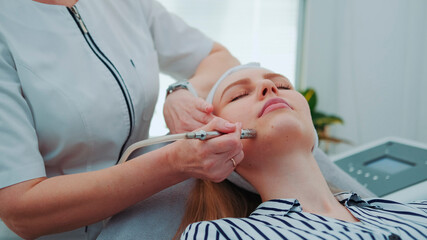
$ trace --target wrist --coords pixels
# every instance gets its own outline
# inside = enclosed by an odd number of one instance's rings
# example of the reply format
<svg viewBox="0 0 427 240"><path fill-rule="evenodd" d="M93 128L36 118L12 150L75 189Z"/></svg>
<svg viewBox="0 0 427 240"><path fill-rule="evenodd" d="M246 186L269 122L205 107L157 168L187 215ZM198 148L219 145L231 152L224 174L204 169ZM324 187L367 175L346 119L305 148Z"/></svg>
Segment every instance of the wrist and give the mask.
<svg viewBox="0 0 427 240"><path fill-rule="evenodd" d="M165 153L166 157L165 158L165 164L167 164L170 169L171 173L179 178L184 179L186 179L190 177L188 173L185 171L184 162L183 158L184 159L189 157L182 156L181 140L179 140L174 143L170 144L168 144L165 148Z"/></svg>
<svg viewBox="0 0 427 240"><path fill-rule="evenodd" d="M198 97L198 95L196 91L192 85L189 81L185 81L187 82L179 82L169 85L169 86L166 91L166 97L172 93L180 89L184 89L189 91L189 92L193 94L193 96Z"/></svg>
<svg viewBox="0 0 427 240"><path fill-rule="evenodd" d="M141 193L145 195L140 197L140 199L144 199L159 191L183 181L189 178L182 170L182 164L178 164L179 158L175 151L175 147L171 146L173 143L141 155L128 162L128 167L132 170L127 170L128 174L134 176L133 179L140 183ZM154 183L148 186L145 183L154 179L156 179Z"/></svg>

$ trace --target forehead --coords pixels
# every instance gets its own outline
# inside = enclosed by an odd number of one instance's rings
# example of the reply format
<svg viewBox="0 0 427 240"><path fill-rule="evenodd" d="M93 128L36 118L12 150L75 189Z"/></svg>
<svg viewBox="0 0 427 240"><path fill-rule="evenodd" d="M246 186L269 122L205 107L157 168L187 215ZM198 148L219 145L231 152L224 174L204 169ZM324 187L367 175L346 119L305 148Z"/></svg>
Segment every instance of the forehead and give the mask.
<svg viewBox="0 0 427 240"><path fill-rule="evenodd" d="M221 92L228 86L233 83L243 79L247 79L254 82L260 80L265 79L282 78L288 81L288 79L287 78L280 74L275 73L269 70L261 68L252 68L248 69L244 69L233 73L226 77L217 88L216 94Z"/></svg>
<svg viewBox="0 0 427 240"><path fill-rule="evenodd" d="M273 73L270 71L265 69L259 68L254 68L252 69L244 69L233 73L227 76L221 83L218 88L218 90L220 90L226 87L230 84L237 81L242 79L246 79L246 78L254 81L261 78L265 73Z"/></svg>
<svg viewBox="0 0 427 240"><path fill-rule="evenodd" d="M265 74L268 73L272 73L272 71L266 69L260 68L250 68L248 69L244 69L233 73L226 77L227 78L223 80L226 81L238 80L240 78L253 78L255 79L261 77Z"/></svg>

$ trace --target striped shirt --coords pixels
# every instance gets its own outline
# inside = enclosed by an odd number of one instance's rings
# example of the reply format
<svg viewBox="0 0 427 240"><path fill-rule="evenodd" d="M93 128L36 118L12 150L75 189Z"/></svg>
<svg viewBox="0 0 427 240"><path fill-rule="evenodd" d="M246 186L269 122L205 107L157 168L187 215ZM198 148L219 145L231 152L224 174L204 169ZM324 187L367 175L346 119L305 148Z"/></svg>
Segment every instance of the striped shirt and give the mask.
<svg viewBox="0 0 427 240"><path fill-rule="evenodd" d="M427 201L423 201L406 204L399 203L394 201L376 198L363 200L355 193L340 193L335 196L360 222L353 223L309 213L303 211L297 199L277 199L264 202L247 218L227 218L211 221L205 221L194 223L188 226L182 235L180 239L249 239L253 240L264 239L318 239L322 240L327 239L340 240L344 239L351 240L355 239L362 240L366 239L373 240L378 239L385 240L406 239L427 240Z"/></svg>

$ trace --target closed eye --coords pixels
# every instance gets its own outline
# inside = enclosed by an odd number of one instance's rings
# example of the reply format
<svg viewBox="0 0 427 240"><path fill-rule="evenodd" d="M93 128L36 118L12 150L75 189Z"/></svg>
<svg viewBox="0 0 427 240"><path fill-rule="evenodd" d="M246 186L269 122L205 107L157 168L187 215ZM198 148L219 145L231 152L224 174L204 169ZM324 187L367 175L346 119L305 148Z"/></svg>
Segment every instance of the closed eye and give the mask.
<svg viewBox="0 0 427 240"><path fill-rule="evenodd" d="M279 83L281 84L277 84L277 88L279 89L290 90L292 89L291 85L287 84L285 84Z"/></svg>
<svg viewBox="0 0 427 240"><path fill-rule="evenodd" d="M245 91L243 92L242 92L236 95L236 96L232 98L230 102L234 102L234 101L238 100L243 97L248 95L250 94L246 91Z"/></svg>

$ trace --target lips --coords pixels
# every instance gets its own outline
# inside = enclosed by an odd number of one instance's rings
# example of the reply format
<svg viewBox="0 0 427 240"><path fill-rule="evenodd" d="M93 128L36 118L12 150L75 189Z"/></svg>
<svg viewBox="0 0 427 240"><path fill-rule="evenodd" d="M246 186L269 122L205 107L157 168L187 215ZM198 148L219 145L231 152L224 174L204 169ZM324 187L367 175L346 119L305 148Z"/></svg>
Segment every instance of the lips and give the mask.
<svg viewBox="0 0 427 240"><path fill-rule="evenodd" d="M280 98L272 98L265 103L262 109L258 115L258 117L261 117L266 114L272 111L283 108L288 108L292 109L290 106L284 99Z"/></svg>

